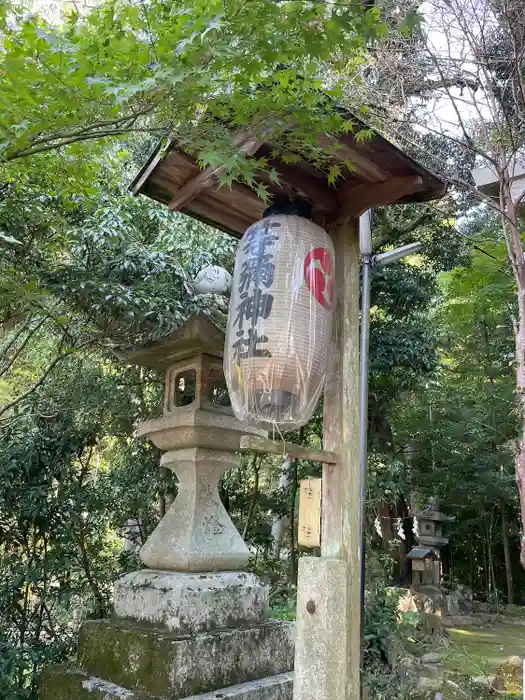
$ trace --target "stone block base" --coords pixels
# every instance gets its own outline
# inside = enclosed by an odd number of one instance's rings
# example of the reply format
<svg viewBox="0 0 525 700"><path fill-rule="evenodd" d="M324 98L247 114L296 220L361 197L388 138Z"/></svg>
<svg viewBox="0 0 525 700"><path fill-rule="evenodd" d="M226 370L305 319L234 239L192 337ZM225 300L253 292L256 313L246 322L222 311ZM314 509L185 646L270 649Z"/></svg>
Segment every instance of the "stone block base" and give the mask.
<svg viewBox="0 0 525 700"><path fill-rule="evenodd" d="M117 617L166 626L172 632L182 634L192 634L204 631L262 623L267 618L268 604L268 589L253 574L241 572L197 573L166 572L145 569L128 574L115 583L114 604Z"/></svg>
<svg viewBox="0 0 525 700"><path fill-rule="evenodd" d="M243 629L229 629L187 636L175 635L163 628L145 626L134 622L119 620L85 621L81 631L78 655L78 666L88 674L130 689L141 689L147 693L172 699L181 698L289 671L293 666L294 643L293 638L294 627L292 623L274 621Z"/></svg>
<svg viewBox="0 0 525 700"><path fill-rule="evenodd" d="M116 584L114 601L118 619L85 622L81 628L76 669L55 666L44 670L40 689L39 700L292 700L292 680L295 628L293 623L267 620L267 589L253 575L241 572L227 572L195 574L144 570L127 575Z"/></svg>
<svg viewBox="0 0 525 700"><path fill-rule="evenodd" d="M140 691L135 692L75 670L70 670L60 666L46 668L43 674L39 696L40 700L160 700L154 696L145 694ZM185 698L184 700L292 700L293 673L285 673L254 681L248 682Z"/></svg>
<svg viewBox="0 0 525 700"><path fill-rule="evenodd" d="M47 667L43 672L40 685L39 700L139 700L139 696L132 692L114 684L103 681L76 670L57 665Z"/></svg>

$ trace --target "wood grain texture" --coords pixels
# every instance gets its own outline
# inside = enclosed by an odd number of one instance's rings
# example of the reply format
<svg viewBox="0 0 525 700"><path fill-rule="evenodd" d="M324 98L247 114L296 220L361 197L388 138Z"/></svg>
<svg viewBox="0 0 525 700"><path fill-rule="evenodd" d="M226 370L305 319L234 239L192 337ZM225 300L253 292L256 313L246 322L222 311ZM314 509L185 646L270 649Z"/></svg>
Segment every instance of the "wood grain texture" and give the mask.
<svg viewBox="0 0 525 700"><path fill-rule="evenodd" d="M240 451L243 452L249 451L264 454L270 454L282 456L287 456L334 465L337 461L337 456L335 453L302 446L282 441L276 441L249 435L241 436L240 445Z"/></svg>
<svg viewBox="0 0 525 700"><path fill-rule="evenodd" d="M344 184L339 188L338 195L341 206L340 211L340 221L352 218L357 218L371 207L389 205L424 189L423 179L419 176L408 176L406 177L396 177L384 182L377 183L357 184L350 182Z"/></svg>
<svg viewBox="0 0 525 700"><path fill-rule="evenodd" d="M295 673L293 693L293 700L345 700L345 675L346 659L345 646L346 618L340 612L346 608L346 573L345 564L342 560L313 557L300 557L299 564L297 614L296 622L297 638L295 650ZM352 700L359 700L357 696Z"/></svg>
<svg viewBox="0 0 525 700"><path fill-rule="evenodd" d="M333 149L334 158L340 161L351 163L354 172L356 173L364 180L372 182L384 181L388 179L391 175L382 167L382 163L373 159L369 155L361 153L358 145L352 146L348 143L350 139L343 140L323 134L319 138L319 144L322 148L329 149Z"/></svg>
<svg viewBox="0 0 525 700"><path fill-rule="evenodd" d="M361 542L360 525L359 412L359 304L360 266L358 224L355 219L333 231L336 266L335 292L336 301L329 367L324 396L324 448L339 455L337 469L323 467L322 530L321 556L343 560L346 566L346 669L345 700L358 700L360 689L360 571Z"/></svg>

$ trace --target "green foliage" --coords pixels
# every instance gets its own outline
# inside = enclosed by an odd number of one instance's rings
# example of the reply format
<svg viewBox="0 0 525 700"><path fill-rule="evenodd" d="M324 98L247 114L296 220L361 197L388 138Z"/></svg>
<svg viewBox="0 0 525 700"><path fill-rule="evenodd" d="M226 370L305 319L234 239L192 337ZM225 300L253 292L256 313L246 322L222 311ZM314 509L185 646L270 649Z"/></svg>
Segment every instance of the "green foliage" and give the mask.
<svg viewBox="0 0 525 700"><path fill-rule="evenodd" d="M113 579L127 566L117 534L123 516L136 513L135 502L140 492L142 508L151 510L157 487L157 456L144 448L135 468L133 489L120 488L120 474L107 460L111 453L108 431L113 431L116 441L130 431L136 415L135 403L128 400L133 393L132 373L120 377L110 367L84 360L67 360L47 392L34 392L3 425L0 437L0 540L2 656L2 697L30 698L35 693L39 670L43 664L69 656L74 648L78 626L84 617L105 615L109 611ZM143 522L156 520L155 513L143 514Z"/></svg>
<svg viewBox="0 0 525 700"><path fill-rule="evenodd" d="M394 589L389 589L381 585L368 592L366 599L364 625L364 654L365 664L371 667L389 663L391 656L391 652L397 638L399 626L398 604L400 593Z"/></svg>
<svg viewBox="0 0 525 700"><path fill-rule="evenodd" d="M371 135L334 107L370 58L368 51L387 31L378 8L363 9L362 4L256 0L133 3L120 0L103 4L84 17L72 12L60 28L1 3L0 121L0 698L34 700L41 666L71 657L83 618L111 614L111 582L124 571L139 566L135 553L122 550L122 534L134 522L136 544L145 541L177 487L174 478L158 472L159 451L134 439L134 425L160 412L162 389L159 378L118 361L124 346L157 340L201 309L223 322L226 308L216 299L195 297L190 280L205 263L221 264L231 270L235 246L232 239L125 191L127 175L136 172L149 146L143 135L180 140L202 165L224 166L223 187L239 179L254 187L254 170L267 168L273 183L277 177L265 158L250 161L231 143L250 134L272 142L288 163L302 156L323 170L332 184L342 175L329 149L320 149L316 134L354 132L359 142ZM374 245L381 252L416 239L424 242L424 253L373 272L369 427L368 542L370 549L365 631L365 660L372 696L377 700L418 697L388 664L392 648L428 644L429 635L420 616L399 618L396 595L385 585L400 574L403 547L398 525L411 526L407 503L411 495L440 496L458 517L451 529L452 552L445 562L447 579L470 584L478 594L495 596L503 586L504 567L501 555L505 512L511 541L519 538L511 449L515 433L511 330L512 281L506 273L499 223L483 210L472 213L469 197L451 198L437 205L407 205L374 211ZM296 541L299 479L321 474L321 465L298 461L289 464L283 486L280 458L243 458L240 467L223 477L220 496L252 551L251 568L271 585L271 608L280 619L294 619L299 549ZM467 177L473 162L434 137L427 140L435 155ZM320 405L308 426L285 439L322 447L322 409ZM411 10L400 19L400 33L418 34L420 16ZM271 530L278 519L285 519L277 553ZM467 255L467 241L458 230L484 249Z"/></svg>
<svg viewBox="0 0 525 700"><path fill-rule="evenodd" d="M110 614L112 583L121 573L140 566L135 553L123 551L122 538L131 521L139 546L159 520L159 501L177 490L173 480L158 474L159 451L133 438L135 423L159 412L162 398L162 382L151 373L127 367L116 359L120 347L161 337L199 309L220 313L211 300L195 297L190 281L200 267L213 259L231 268L233 244L228 238L180 216L175 216L145 200L132 199L121 187L123 154L115 160L109 151L105 180L98 180L96 191L84 190L72 199L69 191L50 184L50 177L60 160L54 153L41 158L42 168L19 169L20 177L5 185L0 202L0 227L7 232L0 243L0 352L0 561L1 581L0 629L0 698L35 699L40 668L53 661L69 659L75 648L79 626L86 617Z"/></svg>
<svg viewBox="0 0 525 700"><path fill-rule="evenodd" d="M319 147L316 134L344 132L354 128L346 116L333 107L342 97L342 86L364 61L364 47L386 31L377 7L364 10L360 3L336 4L265 0L196 0L191 4L159 0L138 4L119 0L100 5L86 16L71 12L60 28L11 6L9 19L2 22L3 50L0 62L0 153L4 162L69 144L72 158L81 154L87 140L92 150L100 150L103 137L142 132L178 138L188 151L197 151L200 165L224 165L228 180L237 179L252 185L255 169L268 167L264 158L249 162L231 143L235 135L247 133L267 138L284 152L292 150L325 168L331 157ZM329 85L323 76L332 75Z"/></svg>
<svg viewBox="0 0 525 700"><path fill-rule="evenodd" d="M505 588L505 570L500 557L492 564L492 552L502 548L503 527L515 549L519 537L513 459L513 447L518 417L514 409L514 355L512 321L509 311L513 302L513 283L503 263L505 256L504 245L498 241L499 222L486 212L473 213L468 222L468 234L481 241L480 248L473 251L469 264L442 275L440 282L441 303L432 315L433 324L440 332L440 361L436 372L396 414L396 432L401 443L409 441L416 447L412 456L410 478L421 499L434 495L446 502L458 519L449 530L455 549L449 576L451 581L464 583L488 596L500 595ZM516 579L522 575L513 558L512 566Z"/></svg>

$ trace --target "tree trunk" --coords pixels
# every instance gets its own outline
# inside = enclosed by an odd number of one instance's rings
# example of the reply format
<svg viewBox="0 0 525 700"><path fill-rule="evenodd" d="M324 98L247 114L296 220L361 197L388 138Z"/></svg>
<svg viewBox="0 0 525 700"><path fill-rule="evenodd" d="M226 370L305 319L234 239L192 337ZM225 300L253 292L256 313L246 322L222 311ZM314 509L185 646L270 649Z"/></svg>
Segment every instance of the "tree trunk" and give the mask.
<svg viewBox="0 0 525 700"><path fill-rule="evenodd" d="M496 602L499 604L499 593L495 574L493 552L493 541L492 530L493 512L492 512L488 529L488 536L487 540L488 556L489 569L492 583L492 590L493 590Z"/></svg>
<svg viewBox="0 0 525 700"><path fill-rule="evenodd" d="M400 582L402 586L410 586L411 582L411 564L408 555L414 545L415 540L414 531L414 522L413 518L410 514L409 506L405 499L402 499L402 528L404 536L400 546L399 566Z"/></svg>
<svg viewBox="0 0 525 700"><path fill-rule="evenodd" d="M481 568L484 575L484 583L486 590L486 595L487 599L491 599L492 589L492 580L490 576L489 558L487 547L488 538L486 520L486 512L483 505L481 505L478 514L480 538L480 541L482 553L482 560L483 564Z"/></svg>
<svg viewBox="0 0 525 700"><path fill-rule="evenodd" d="M507 590L507 604L512 605L514 601L513 590L513 583L512 564L510 555L510 551L508 531L508 526L505 503L501 499L500 505L502 536L505 569Z"/></svg>
<svg viewBox="0 0 525 700"><path fill-rule="evenodd" d="M230 499L229 494L224 484L224 480L225 479L221 478L218 489L219 489L219 495L222 503L224 507L228 514L230 513Z"/></svg>
<svg viewBox="0 0 525 700"><path fill-rule="evenodd" d="M377 511L380 524L381 535L384 551L392 556L395 539L396 539L393 524L393 518L391 510L391 505L386 500L379 503Z"/></svg>
<svg viewBox="0 0 525 700"><path fill-rule="evenodd" d="M159 510L160 518L162 519L173 503L175 499L175 494L165 485L171 471L166 467L160 467L159 472L162 487L162 491L159 497Z"/></svg>
<svg viewBox="0 0 525 700"><path fill-rule="evenodd" d="M516 481L520 500L521 525L520 546L520 561L521 565L525 570L525 455L525 340L525 288L518 289L518 329L516 335L516 358L517 396L520 414L521 426L521 435L517 443L515 458Z"/></svg>
<svg viewBox="0 0 525 700"><path fill-rule="evenodd" d="M508 166L499 171L500 187L500 207L505 231L507 235L507 246L517 288L517 299L518 319L514 324L515 330L516 393L517 402L521 425L519 438L516 442L515 455L515 475L519 495L521 520L520 551L520 564L525 570L525 260L521 238L519 232L516 206L513 201L511 189L511 178ZM506 156L502 145L502 155Z"/></svg>
<svg viewBox="0 0 525 700"><path fill-rule="evenodd" d="M271 535L272 533L272 555L274 559L280 559L282 542L288 521L288 516L276 516L272 524ZM291 468L292 459L288 456L286 456L282 463L279 476L278 486L279 492L287 492L290 486Z"/></svg>

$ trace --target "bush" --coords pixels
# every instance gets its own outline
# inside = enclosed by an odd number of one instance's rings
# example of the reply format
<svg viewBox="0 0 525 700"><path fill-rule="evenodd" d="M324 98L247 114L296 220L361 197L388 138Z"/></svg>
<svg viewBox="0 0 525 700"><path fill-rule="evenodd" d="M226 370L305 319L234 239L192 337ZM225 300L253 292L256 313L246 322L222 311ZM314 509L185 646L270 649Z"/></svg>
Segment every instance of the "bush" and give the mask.
<svg viewBox="0 0 525 700"><path fill-rule="evenodd" d="M365 668L373 668L379 665L386 666L391 666L393 661L392 655L394 650L398 645L400 638L399 628L400 622L398 607L400 592L383 585L379 585L367 591L365 599L364 630L364 662Z"/></svg>

